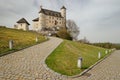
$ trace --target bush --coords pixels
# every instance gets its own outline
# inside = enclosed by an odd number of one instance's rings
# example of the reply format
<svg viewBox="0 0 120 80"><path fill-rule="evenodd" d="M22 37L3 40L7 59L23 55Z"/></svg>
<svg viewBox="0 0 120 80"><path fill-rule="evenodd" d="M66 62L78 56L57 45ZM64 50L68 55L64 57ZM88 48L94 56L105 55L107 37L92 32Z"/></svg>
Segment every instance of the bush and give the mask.
<svg viewBox="0 0 120 80"><path fill-rule="evenodd" d="M120 44L116 44L107 42L108 43L92 43L92 45L93 45L105 48L112 49L113 48L120 49Z"/></svg>
<svg viewBox="0 0 120 80"><path fill-rule="evenodd" d="M0 28L6 28L6 26L0 26Z"/></svg>
<svg viewBox="0 0 120 80"><path fill-rule="evenodd" d="M72 40L72 38L69 33L68 33L66 29L61 29L57 32L57 36L64 39L71 40Z"/></svg>

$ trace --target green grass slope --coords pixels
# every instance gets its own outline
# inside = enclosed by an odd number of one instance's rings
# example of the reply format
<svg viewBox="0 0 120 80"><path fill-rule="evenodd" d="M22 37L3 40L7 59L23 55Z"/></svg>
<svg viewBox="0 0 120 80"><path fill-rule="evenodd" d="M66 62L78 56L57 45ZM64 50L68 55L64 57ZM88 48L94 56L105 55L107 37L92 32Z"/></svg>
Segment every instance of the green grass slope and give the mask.
<svg viewBox="0 0 120 80"><path fill-rule="evenodd" d="M7 28L4 28L0 27L0 54L10 51L9 49L9 45L8 44L9 40L13 40L14 42L14 49L12 50L18 50L22 48L27 47L32 45L37 44L35 40L36 36L38 36L38 43L45 41L45 37L41 36L41 35L34 32L26 31L19 30Z"/></svg>
<svg viewBox="0 0 120 80"><path fill-rule="evenodd" d="M69 75L70 76L79 74L79 73L92 65L99 60L98 57L98 52L101 52L102 56L101 58L102 58L106 55L105 52L106 49L102 48L89 45L76 42L69 41L65 40L58 48L54 50L52 54L50 54L46 60L46 65L47 63L48 67L57 72L65 75ZM83 58L83 62L82 69L77 68L77 61L79 57L82 57Z"/></svg>

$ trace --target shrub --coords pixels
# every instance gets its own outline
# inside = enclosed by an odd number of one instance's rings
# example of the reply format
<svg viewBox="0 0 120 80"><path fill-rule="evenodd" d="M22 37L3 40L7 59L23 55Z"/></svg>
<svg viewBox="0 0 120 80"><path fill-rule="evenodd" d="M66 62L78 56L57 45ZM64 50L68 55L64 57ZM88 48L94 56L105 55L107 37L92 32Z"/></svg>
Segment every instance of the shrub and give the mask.
<svg viewBox="0 0 120 80"><path fill-rule="evenodd" d="M69 33L68 33L66 29L61 29L57 32L57 36L64 39L72 40L72 38Z"/></svg>

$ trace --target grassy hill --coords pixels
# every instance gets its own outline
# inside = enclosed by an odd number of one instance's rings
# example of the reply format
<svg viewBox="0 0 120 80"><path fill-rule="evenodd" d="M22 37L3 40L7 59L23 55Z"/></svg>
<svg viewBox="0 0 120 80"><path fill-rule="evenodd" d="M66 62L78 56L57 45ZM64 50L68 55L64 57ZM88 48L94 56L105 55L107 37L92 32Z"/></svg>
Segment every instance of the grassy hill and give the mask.
<svg viewBox="0 0 120 80"><path fill-rule="evenodd" d="M105 53L106 49L98 47L97 47L90 45L80 43L76 42L72 42L72 41L65 40L57 49L54 50L52 54L50 54L46 60L46 64L49 65L47 66L57 72L65 75L69 75L69 76L78 74L82 71L89 67L93 64L99 60L98 57L98 52L101 52L102 56L101 58L102 58L106 55ZM77 61L79 57L82 57L83 59L83 64L82 69L77 68Z"/></svg>
<svg viewBox="0 0 120 80"><path fill-rule="evenodd" d="M10 51L9 48L8 44L9 40L13 40L14 42L14 49L12 50L18 50L22 48L27 47L32 45L37 44L35 40L36 36L38 37L38 43L45 41L45 37L41 36L41 35L34 32L26 31L19 30L7 28L4 28L0 27L0 54Z"/></svg>

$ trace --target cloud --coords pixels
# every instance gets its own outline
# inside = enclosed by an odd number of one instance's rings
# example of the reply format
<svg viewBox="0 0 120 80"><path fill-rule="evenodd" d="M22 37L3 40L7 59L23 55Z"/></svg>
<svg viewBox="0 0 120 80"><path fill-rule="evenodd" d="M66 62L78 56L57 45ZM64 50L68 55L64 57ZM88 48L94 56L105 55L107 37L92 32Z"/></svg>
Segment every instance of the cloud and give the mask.
<svg viewBox="0 0 120 80"><path fill-rule="evenodd" d="M18 19L24 17L32 24L32 20L37 17L38 17L38 13L40 5L42 5L44 9L45 8L53 10L59 11L64 4L67 9L67 19L73 19L77 24L80 28L80 33L81 31L79 38L83 38L85 35L90 41L94 42L103 41L108 41L120 43L120 38L118 37L120 33L119 31L120 29L120 8L120 0L13 0L0 0L0 19L3 19L1 20L0 21L0 25L4 25L12 27ZM32 29L32 25L30 26Z"/></svg>
<svg viewBox="0 0 120 80"><path fill-rule="evenodd" d="M19 0L19 1L8 0L6 1L6 0L1 0L0 6L1 8L0 9L4 10L3 12L5 11L11 12L16 14L24 14L27 13L29 9L30 10L33 3L33 2L32 0L29 1L29 0ZM29 2L29 3L28 2ZM28 3L28 4L27 4Z"/></svg>
<svg viewBox="0 0 120 80"><path fill-rule="evenodd" d="M88 39L93 42L103 41L105 42L109 41L118 43L119 41L120 43L120 38L116 37L117 36L120 34L119 29L120 31L119 25L120 27L120 19L119 21L120 15L120 1L118 0L90 0L89 1L85 0L85 2L83 2L83 6L82 4L80 8L82 10L78 11L75 11L79 14L75 14L78 16L74 19L76 19L76 21L80 27L81 31L81 35L80 36L81 38L85 36L87 36ZM118 40L115 40L116 39Z"/></svg>
<svg viewBox="0 0 120 80"><path fill-rule="evenodd" d="M13 26L16 22L17 20L23 17L25 17L29 16L32 11L31 9L34 9L33 4L33 0L20 0L16 1L10 0L0 0L0 12L1 10L0 14L0 18L2 18L1 22L0 20L0 25L4 25L8 26L13 27Z"/></svg>

